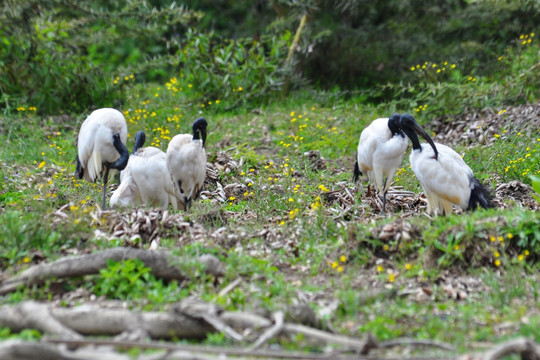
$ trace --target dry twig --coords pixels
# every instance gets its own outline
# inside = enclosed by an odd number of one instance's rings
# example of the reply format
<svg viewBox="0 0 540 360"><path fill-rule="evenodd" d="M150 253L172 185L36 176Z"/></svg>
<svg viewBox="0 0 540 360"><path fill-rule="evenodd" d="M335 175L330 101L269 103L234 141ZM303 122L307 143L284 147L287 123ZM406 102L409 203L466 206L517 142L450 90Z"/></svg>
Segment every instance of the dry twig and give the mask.
<svg viewBox="0 0 540 360"><path fill-rule="evenodd" d="M257 340L249 350L254 350L258 349L267 342L273 338L281 333L284 327L284 313L278 310L273 316L275 321L274 325L265 331Z"/></svg>

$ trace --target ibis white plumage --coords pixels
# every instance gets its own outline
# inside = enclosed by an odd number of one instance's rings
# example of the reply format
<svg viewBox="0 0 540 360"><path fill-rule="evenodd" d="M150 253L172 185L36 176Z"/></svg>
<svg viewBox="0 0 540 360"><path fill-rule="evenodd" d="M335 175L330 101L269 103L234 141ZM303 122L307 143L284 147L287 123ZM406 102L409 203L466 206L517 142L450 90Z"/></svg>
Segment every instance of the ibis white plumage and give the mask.
<svg viewBox="0 0 540 360"><path fill-rule="evenodd" d="M81 126L78 136L77 147L78 147L77 166L76 174L81 178L94 183L103 173L103 192L102 207L105 208L106 192L106 188L110 169L117 170L122 170L126 167L129 156L129 152L125 146L127 138L127 127L125 119L122 113L116 109L108 108L102 108L92 112L86 119Z"/></svg>
<svg viewBox="0 0 540 360"><path fill-rule="evenodd" d="M442 213L446 215L452 214L454 204L463 209L470 209L474 210L478 207L487 208L493 207L489 192L474 176L472 169L467 165L460 155L448 146L428 140L429 144L420 144L417 135L410 129L416 123L411 115L405 113L401 118L401 127L411 140L413 148L410 157L411 168L418 179L427 197L427 212L431 214Z"/></svg>
<svg viewBox="0 0 540 360"><path fill-rule="evenodd" d="M207 122L205 118L201 117L196 120L192 125L192 129L193 135L187 134L180 134L173 137L168 145L167 154L167 168L177 191L177 196L182 199L186 209L190 208L192 201L197 199L203 186L206 175L206 155L204 146L206 141L207 131Z"/></svg>
<svg viewBox="0 0 540 360"><path fill-rule="evenodd" d="M366 128L361 133L358 145L357 154L357 160L355 164L353 176L353 181L356 181L360 175L366 174L369 181L374 183L379 192L383 197L383 214L385 211L386 197L386 193L391 183L396 170L400 166L409 142L400 128L400 114L394 114L389 118L380 118L375 120Z"/></svg>
<svg viewBox="0 0 540 360"><path fill-rule="evenodd" d="M136 136L134 149L126 167L121 173L121 182L119 186L113 193L110 200L110 205L114 207L134 207L139 205L160 207L166 209L171 204L174 210L178 210L178 200L175 195L174 185L170 177L166 164L166 154L158 148L154 147L149 147L141 148L145 140L145 132L139 131Z"/></svg>

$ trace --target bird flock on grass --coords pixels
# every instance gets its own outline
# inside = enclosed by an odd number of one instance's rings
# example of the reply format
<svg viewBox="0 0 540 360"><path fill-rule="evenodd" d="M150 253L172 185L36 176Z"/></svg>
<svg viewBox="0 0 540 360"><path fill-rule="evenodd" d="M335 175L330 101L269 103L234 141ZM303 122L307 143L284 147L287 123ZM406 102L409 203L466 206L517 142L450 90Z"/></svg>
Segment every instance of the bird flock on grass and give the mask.
<svg viewBox="0 0 540 360"><path fill-rule="evenodd" d="M77 144L78 148L77 167L76 173L80 179L94 182L103 177L103 191L102 208L106 208L106 189L110 169L120 171L120 184L112 194L109 204L113 207L135 207L140 205L167 208L171 205L174 210L189 210L191 203L200 196L206 173L206 155L204 147L207 134L207 120L201 117L194 122L192 127L193 133L176 135L170 142L166 153L155 147L144 147L145 135L143 131L136 132L134 150L131 155L125 146L127 138L127 124L121 111L109 108L94 110L83 123L80 129Z"/></svg>
<svg viewBox="0 0 540 360"><path fill-rule="evenodd" d="M400 165L408 145L407 136L412 144L412 151L409 159L411 167L422 187L427 199L427 213L432 215L441 214L448 215L453 212L453 205L469 210L474 210L479 207L487 209L493 207L489 191L475 177L473 172L458 153L448 146L438 143L434 143L427 133L421 128L412 115L406 113L402 115L396 113L389 118L376 119L366 128L361 133L358 146L357 157L353 173L353 181L357 180L361 174L366 173L368 180L374 183L377 189L383 198L383 212L385 212L386 194L396 170ZM423 137L428 143L420 144L418 135Z"/></svg>
<svg viewBox="0 0 540 360"><path fill-rule="evenodd" d="M136 132L134 149L130 155L126 147L127 127L123 114L116 109L102 108L91 113L81 126L78 137L77 176L92 183L102 178L103 184L102 208L106 208L106 191L109 172L120 171L120 184L112 194L109 204L113 207L153 206L167 209L170 205L175 210L189 210L193 201L200 196L206 175L206 155L205 148L208 122L203 116L194 121L191 134L178 134L170 140L166 153L155 147L144 147L145 135L142 131ZM409 113L401 115L396 113L388 118L380 118L375 120L361 132L353 174L354 183L365 174L369 182L373 183L382 197L382 212L386 213L386 195L397 169L401 164L410 139L412 146L409 163L427 197L427 213L433 215L441 214L448 215L452 213L454 204L463 209L489 208L493 207L489 191L475 177L473 172L458 153L448 146L434 142ZM428 143L420 143L418 135L424 138Z"/></svg>

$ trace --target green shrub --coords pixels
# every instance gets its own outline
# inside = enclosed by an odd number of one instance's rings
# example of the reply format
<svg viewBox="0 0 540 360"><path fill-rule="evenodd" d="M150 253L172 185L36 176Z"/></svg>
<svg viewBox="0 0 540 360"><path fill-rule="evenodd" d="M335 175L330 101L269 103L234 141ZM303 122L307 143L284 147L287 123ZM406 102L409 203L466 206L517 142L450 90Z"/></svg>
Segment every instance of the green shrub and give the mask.
<svg viewBox="0 0 540 360"><path fill-rule="evenodd" d="M145 266L143 262L137 259L129 259L121 262L117 262L112 260L107 260L107 268L100 270L100 275L95 287L95 293L109 298L126 300L140 298L143 294L147 292L147 287L151 283L156 281L155 277L150 273L151 269Z"/></svg>
<svg viewBox="0 0 540 360"><path fill-rule="evenodd" d="M117 77L124 77L138 70L137 77L144 78L161 74L160 69L170 67L170 61L162 61L179 47L175 35L181 26L197 16L184 8L175 6L173 1L163 1L160 7L144 3L135 5L130 1L82 3L67 2L60 0L36 0L28 2L9 0L0 4L0 87L2 94L0 98L0 107L12 111L18 106L36 107L39 114L78 113L90 107L119 106L123 100L123 82L115 81Z"/></svg>
<svg viewBox="0 0 540 360"><path fill-rule="evenodd" d="M494 57L498 64L490 67L491 73L483 75L477 74L485 71L479 62L467 63L463 61L455 63L449 60L444 60L439 62L427 61L409 64L409 74L404 76L405 81L385 84L367 92L375 98L393 97L400 107L412 109L418 114L426 114L437 117L447 117L463 113L470 109L499 108L506 105L522 104L537 101L539 96L537 80L540 75L540 68L537 61L538 45L533 33L521 35L509 43L506 49Z"/></svg>
<svg viewBox="0 0 540 360"><path fill-rule="evenodd" d="M182 49L179 53L180 73L174 80L178 82L177 88L181 88L190 94L189 98L200 102L202 107L209 102L221 102L224 107L231 108L251 102L263 101L273 96L283 85L286 73L283 68L290 33L280 37L274 36L268 37L260 41L254 40L229 40L221 39L213 34L197 33L190 30L186 34Z"/></svg>

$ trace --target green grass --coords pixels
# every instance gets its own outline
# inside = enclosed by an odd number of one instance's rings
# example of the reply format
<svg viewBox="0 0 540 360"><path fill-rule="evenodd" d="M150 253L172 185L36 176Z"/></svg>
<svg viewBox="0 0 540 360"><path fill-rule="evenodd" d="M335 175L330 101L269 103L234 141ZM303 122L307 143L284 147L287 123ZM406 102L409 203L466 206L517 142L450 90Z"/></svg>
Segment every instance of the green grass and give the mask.
<svg viewBox="0 0 540 360"><path fill-rule="evenodd" d="M298 292L312 297L311 305L341 332L357 336L369 330L381 341L401 336L445 341L457 345L462 352L477 342L494 342L519 333L540 340L540 334L534 325L538 320L539 267L537 263L540 243L539 215L508 202L509 208L432 218L416 214L403 220L411 225L410 238L379 239L383 225L400 223L400 212L383 217L369 205L361 202L363 191L350 181L359 132L375 118L410 110L395 102L376 106L348 100L323 101L321 93L297 93L288 100L226 113L218 105L178 103L163 85L134 87L122 109L129 127L128 149L137 130L146 130L148 143L166 150L168 140L178 133L190 132L191 121L202 114L209 120L208 153L211 162L221 150L243 165L219 178L222 185L242 183L248 190L222 204L198 200L184 220L200 224L206 235L201 243L178 230L168 230L160 245L188 258L211 252L226 264L226 276L216 283L188 263L184 266L194 280L187 283L166 283L151 276L141 263L110 264L100 275L63 282L69 290L84 285L91 294L128 301L131 308L157 311L192 294L230 310L283 309L297 300ZM96 229L109 235L113 232L104 220L91 217L100 201L101 186L74 179L77 131L85 114L62 118L42 118L28 111L1 119L2 130L0 212L0 268L13 273L39 261L54 261L72 248L95 250L129 243L127 238L104 240L95 237ZM540 147L539 135L509 128L492 146L456 147L481 180L491 187L514 179L530 183L529 175L538 170ZM341 210L338 203L325 203L324 193L345 186L354 194L356 217L333 218ZM47 284L0 297L1 303L14 303L29 299L47 300L52 296ZM481 282L481 289L467 289L466 298L457 300L444 288L453 278L458 282L471 277ZM417 193L422 191L405 158L395 183ZM304 152L317 149L328 162L325 170L313 170ZM0 337L40 338L32 331L15 334L0 328ZM227 219L200 223L202 217L218 209ZM218 293L239 276L243 281L225 296ZM516 330L510 334L498 332L498 324L513 323ZM206 340L210 344L224 344L227 340L217 333ZM281 345L288 348L303 346L300 338L297 345L283 341Z"/></svg>

